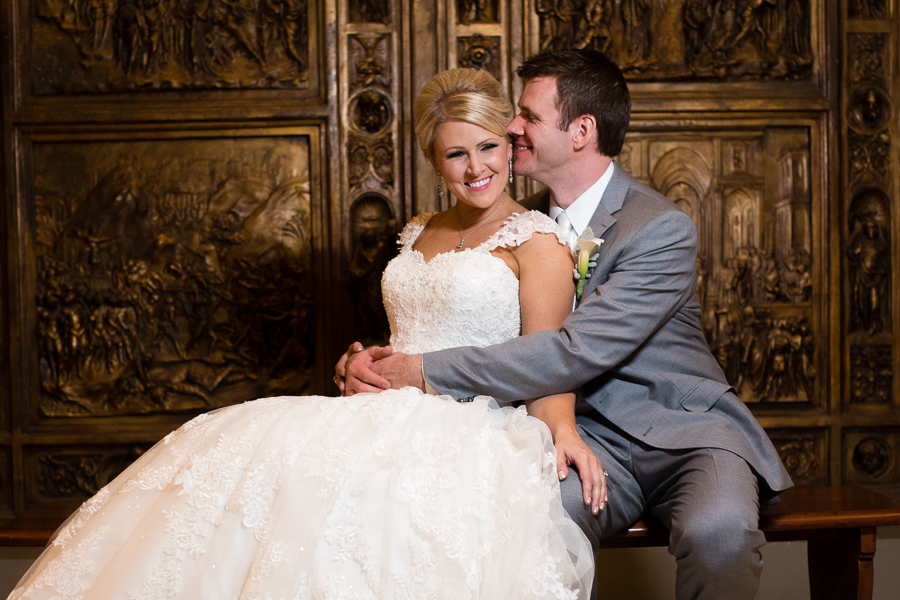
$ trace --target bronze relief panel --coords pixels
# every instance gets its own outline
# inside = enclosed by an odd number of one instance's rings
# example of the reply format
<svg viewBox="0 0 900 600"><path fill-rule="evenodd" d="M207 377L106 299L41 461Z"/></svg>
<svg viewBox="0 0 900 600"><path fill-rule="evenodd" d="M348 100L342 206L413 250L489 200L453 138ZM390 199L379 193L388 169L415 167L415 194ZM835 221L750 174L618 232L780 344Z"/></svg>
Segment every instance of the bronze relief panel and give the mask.
<svg viewBox="0 0 900 600"><path fill-rule="evenodd" d="M888 11L887 0L850 0L847 2L848 10L848 16L852 19L882 19L888 17Z"/></svg>
<svg viewBox="0 0 900 600"><path fill-rule="evenodd" d="M850 345L850 403L859 406L890 408L893 404L893 369L892 346L888 344L879 344L875 345Z"/></svg>
<svg viewBox="0 0 900 600"><path fill-rule="evenodd" d="M776 429L766 431L795 484L803 486L825 485L829 483L828 453L827 432L823 430L789 430Z"/></svg>
<svg viewBox="0 0 900 600"><path fill-rule="evenodd" d="M75 0L68 2L53 0L22 0L23 12L31 34L30 54L27 60L31 78L30 90L36 95L179 89L260 88L307 88L315 72L317 7L308 0L184 0Z"/></svg>
<svg viewBox="0 0 900 600"><path fill-rule="evenodd" d="M27 448L24 453L24 465L29 477L30 488L26 490L27 502L69 499L86 499L94 495L143 454L151 446L146 444L122 446L80 447Z"/></svg>
<svg viewBox="0 0 900 600"><path fill-rule="evenodd" d="M900 482L900 467L897 460L900 455L900 432L885 429L857 430L844 430L843 437L843 484L863 484L896 483Z"/></svg>
<svg viewBox="0 0 900 600"><path fill-rule="evenodd" d="M30 151L35 229L37 354L34 359L40 382L39 400L32 410L36 417L69 417L205 410L279 392L302 393L309 389L314 361L316 325L312 257L320 192L316 152L318 130L312 127L197 133L81 134L73 141L35 135Z"/></svg>
<svg viewBox="0 0 900 600"><path fill-rule="evenodd" d="M711 348L729 380L744 401L759 407L787 403L823 404L816 394L817 335L814 326L812 299L813 283L812 197L809 129L799 127L737 132L722 130L698 133L635 133L629 136L619 162L626 170L675 202L694 221L698 231L698 296L702 309L702 323Z"/></svg>
<svg viewBox="0 0 900 600"><path fill-rule="evenodd" d="M870 335L891 332L891 220L890 201L884 192L876 188L867 188L859 192L851 201L849 212L849 239L846 251L848 268L850 332Z"/></svg>
<svg viewBox="0 0 900 600"><path fill-rule="evenodd" d="M498 80L502 80L502 68L500 46L501 40L500 36L488 36L477 35L473 36L458 36L457 45L458 66L461 67L486 70Z"/></svg>
<svg viewBox="0 0 900 600"><path fill-rule="evenodd" d="M814 16L819 4L808 0L790 0L783 2L684 0L672 2L655 0L533 0L538 23L538 49L592 48L605 52L634 80L809 80L814 70L815 59L812 45Z"/></svg>

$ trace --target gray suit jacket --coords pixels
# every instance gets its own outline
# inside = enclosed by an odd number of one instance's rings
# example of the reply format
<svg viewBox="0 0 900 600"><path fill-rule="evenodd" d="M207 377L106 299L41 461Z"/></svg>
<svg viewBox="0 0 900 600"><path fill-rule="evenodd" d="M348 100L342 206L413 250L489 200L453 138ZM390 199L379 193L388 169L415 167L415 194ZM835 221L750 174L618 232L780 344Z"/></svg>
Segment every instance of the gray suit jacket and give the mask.
<svg viewBox="0 0 900 600"><path fill-rule="evenodd" d="M485 393L504 400L530 399L575 389L594 410L634 438L659 449L712 448L728 449L747 460L759 477L763 498L793 485L768 437L745 405L738 399L711 353L701 328L701 312L696 292L697 231L692 221L664 196L637 182L618 166L589 225L596 236L604 239L597 265L575 310L558 330L542 331L487 348L466 347L425 354L423 358L425 377L437 389L458 398ZM531 207L546 211L549 206L549 192L530 197Z"/></svg>

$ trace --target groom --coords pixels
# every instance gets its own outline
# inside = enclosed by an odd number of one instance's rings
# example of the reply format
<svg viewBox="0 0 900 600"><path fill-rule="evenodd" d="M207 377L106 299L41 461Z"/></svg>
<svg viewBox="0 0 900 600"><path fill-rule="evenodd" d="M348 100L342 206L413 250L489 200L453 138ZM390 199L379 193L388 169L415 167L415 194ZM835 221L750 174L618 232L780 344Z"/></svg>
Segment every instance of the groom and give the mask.
<svg viewBox="0 0 900 600"><path fill-rule="evenodd" d="M457 398L485 393L504 400L536 398L577 388L579 401L577 421L581 438L607 471L608 503L597 515L584 504L579 476L562 480L563 505L596 547L597 540L627 527L645 513L652 514L670 529L669 552L677 558L677 598L754 599L763 565L759 550L766 540L758 528L759 503L793 485L766 433L727 383L702 334L696 288L697 233L694 224L666 198L634 180L611 160L622 148L630 116L630 95L621 70L604 55L590 49L540 53L517 69L525 84L517 115L507 130L515 139L515 172L545 184L549 190L524 202L555 217L563 229L580 235L588 226L604 243L575 310L558 330L543 331L488 348L459 348L420 355L389 354L377 348L357 352L338 365L339 376L347 366L346 391L368 391L408 385L432 388Z"/></svg>

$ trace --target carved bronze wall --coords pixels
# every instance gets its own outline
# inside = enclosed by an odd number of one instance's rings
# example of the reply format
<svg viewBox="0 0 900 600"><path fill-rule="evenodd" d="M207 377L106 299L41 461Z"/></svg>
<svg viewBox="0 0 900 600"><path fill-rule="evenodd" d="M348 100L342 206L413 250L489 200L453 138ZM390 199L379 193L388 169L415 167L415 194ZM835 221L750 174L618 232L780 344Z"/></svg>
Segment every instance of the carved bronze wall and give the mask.
<svg viewBox="0 0 900 600"><path fill-rule="evenodd" d="M784 403L823 403L815 391L818 335L812 314L812 212L820 208L813 204L810 185L810 139L808 129L779 127L759 130L743 127L741 131L709 130L700 139L692 129L710 124L696 121L684 133L633 133L627 140L618 164L671 199L694 220L699 232L698 291L703 308L703 323L710 346L732 384L746 403L769 405Z"/></svg>
<svg viewBox="0 0 900 600"><path fill-rule="evenodd" d="M35 95L157 89L257 87L295 88L308 86L311 33L310 22L315 23L316 7L305 0L249 0L241 2L214 0L203 2L164 0L74 0L70 2L32 0L23 8L30 17L32 90Z"/></svg>
<svg viewBox="0 0 900 600"><path fill-rule="evenodd" d="M769 435L780 457L796 485L826 485L829 480L827 450L828 452L827 433L821 430L813 430L801 432L786 430L768 430Z"/></svg>
<svg viewBox="0 0 900 600"><path fill-rule="evenodd" d="M393 24L399 21L396 5L386 0L358 0L349 3L346 17L340 18L341 43L347 50L348 61L341 72L342 89L341 100L346 116L340 136L346 165L342 180L347 197L347 208L342 229L347 260L345 269L353 329L357 339L366 344L386 344L389 340L389 327L383 309L380 280L381 274L396 250L395 237L405 219L396 216L408 214L397 181L400 165L396 140L402 139L399 110L400 80L397 58L399 41Z"/></svg>
<svg viewBox="0 0 900 600"><path fill-rule="evenodd" d="M900 96L900 83L896 75L898 16L896 2L893 9L883 0L851 0L845 5L848 19L842 32L847 50L843 63L844 75L841 93L842 158L841 202L844 234L842 274L845 343L842 348L847 366L842 399L844 412L860 415L873 427L887 423L896 424L895 416L900 405L896 364L897 319L894 282L898 280L897 242L898 214L898 134L896 101ZM845 480L857 483L880 483L900 481L896 464L900 454L896 429L860 429L846 430L844 437L842 476Z"/></svg>
<svg viewBox="0 0 900 600"><path fill-rule="evenodd" d="M190 140L90 141L86 133L76 142L33 141L33 151L38 330L41 391L39 409L40 416L114 415L208 409L281 391L302 393L308 389L315 345L311 261L312 236L309 137L235 137L231 134Z"/></svg>
<svg viewBox="0 0 900 600"><path fill-rule="evenodd" d="M787 0L768 2L752 0L685 0L677 2L664 2L648 0L535 0L541 49L580 48L590 47L607 53L635 80L756 80L805 79L810 77L814 60L811 38L812 1L808 0Z"/></svg>
<svg viewBox="0 0 900 600"><path fill-rule="evenodd" d="M28 500L37 501L90 496L96 493L148 449L150 445L136 445L123 447L107 447L87 452L80 448L68 448L36 449L25 457L25 466L30 486L27 492Z"/></svg>
<svg viewBox="0 0 900 600"><path fill-rule="evenodd" d="M897 481L900 468L898 464L898 446L900 438L896 430L888 430L880 428L867 430L852 429L845 432L843 457L844 455L844 481L857 484L866 484L889 483Z"/></svg>
<svg viewBox="0 0 900 600"><path fill-rule="evenodd" d="M382 342L388 337L378 281L403 223L418 212L447 208L453 199L438 197L432 168L420 153L412 131L411 102L435 71L455 65L487 69L516 97L522 88L512 69L541 48L592 47L606 51L626 69L634 97L633 126L618 164L677 203L699 228L698 287L705 333L726 374L767 430L798 484L900 483L900 375L895 367L900 320L895 283L900 275L900 122L897 118L900 0L664 0L247 0L242 2L150 0L15 0L2 5L2 107L4 190L0 226L10 243L0 248L0 519L32 503L88 495L152 443L196 411L274 393L334 393L328 371L349 341ZM518 196L537 187L517 177Z"/></svg>

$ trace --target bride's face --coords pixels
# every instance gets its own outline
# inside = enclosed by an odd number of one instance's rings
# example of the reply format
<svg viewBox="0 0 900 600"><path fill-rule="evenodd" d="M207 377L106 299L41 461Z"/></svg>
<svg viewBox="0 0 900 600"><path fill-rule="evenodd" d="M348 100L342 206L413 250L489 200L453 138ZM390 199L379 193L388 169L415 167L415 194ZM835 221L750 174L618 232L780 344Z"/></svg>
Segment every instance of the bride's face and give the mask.
<svg viewBox="0 0 900 600"><path fill-rule="evenodd" d="M478 208L487 208L493 205L503 193L509 177L509 159L511 155L511 145L505 136L499 136L471 123L463 122L445 122L436 127L434 144L435 152L433 162L436 170L442 175L448 190L460 201Z"/></svg>

